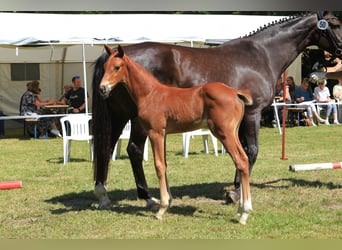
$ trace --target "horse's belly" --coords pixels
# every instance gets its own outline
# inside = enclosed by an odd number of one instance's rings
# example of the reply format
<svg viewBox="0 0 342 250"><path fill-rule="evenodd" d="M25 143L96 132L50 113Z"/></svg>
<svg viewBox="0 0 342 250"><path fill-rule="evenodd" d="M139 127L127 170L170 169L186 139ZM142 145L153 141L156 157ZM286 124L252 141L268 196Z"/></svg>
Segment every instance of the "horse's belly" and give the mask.
<svg viewBox="0 0 342 250"><path fill-rule="evenodd" d="M197 121L186 122L172 121L168 121L166 129L166 133L168 134L175 133L181 133L195 130L203 128L207 128L207 120L205 119L201 119Z"/></svg>

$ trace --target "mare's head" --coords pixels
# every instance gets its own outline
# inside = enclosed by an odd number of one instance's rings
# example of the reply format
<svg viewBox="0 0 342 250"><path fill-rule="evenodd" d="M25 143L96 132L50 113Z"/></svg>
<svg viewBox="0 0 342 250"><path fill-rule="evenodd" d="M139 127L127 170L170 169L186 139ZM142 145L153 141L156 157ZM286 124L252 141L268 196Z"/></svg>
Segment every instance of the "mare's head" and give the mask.
<svg viewBox="0 0 342 250"><path fill-rule="evenodd" d="M341 58L342 56L342 25L340 20L331 12L326 12L318 11L317 13L318 21L317 26L318 46L328 51L334 55Z"/></svg>
<svg viewBox="0 0 342 250"><path fill-rule="evenodd" d="M100 83L99 88L100 93L103 98L105 99L109 97L111 91L120 83L126 83L127 69L124 65L125 65L124 59L123 61L124 53L120 45L117 51L112 50L111 48L106 45L105 44L105 49L109 57L106 61L103 66L104 68L104 74Z"/></svg>

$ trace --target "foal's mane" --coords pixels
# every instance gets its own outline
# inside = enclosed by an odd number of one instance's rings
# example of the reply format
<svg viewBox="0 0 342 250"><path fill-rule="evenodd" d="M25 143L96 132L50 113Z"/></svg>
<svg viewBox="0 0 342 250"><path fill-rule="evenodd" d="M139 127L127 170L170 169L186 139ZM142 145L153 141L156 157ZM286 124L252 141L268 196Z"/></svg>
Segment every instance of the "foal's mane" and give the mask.
<svg viewBox="0 0 342 250"><path fill-rule="evenodd" d="M265 24L264 26L260 26L258 29L251 32L247 35L247 34L244 36L242 37L244 38L253 36L271 27L288 22L291 20L298 19L309 15L310 14L312 13L304 13L300 14L302 15L290 16L277 20L273 21L267 25Z"/></svg>

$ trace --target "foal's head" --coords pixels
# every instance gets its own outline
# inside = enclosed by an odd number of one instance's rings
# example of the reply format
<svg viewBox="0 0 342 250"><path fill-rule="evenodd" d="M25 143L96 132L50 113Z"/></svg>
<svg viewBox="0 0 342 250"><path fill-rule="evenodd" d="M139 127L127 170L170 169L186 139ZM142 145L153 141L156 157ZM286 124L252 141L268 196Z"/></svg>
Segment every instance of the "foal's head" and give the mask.
<svg viewBox="0 0 342 250"><path fill-rule="evenodd" d="M121 83L125 83L127 79L126 80L127 73L127 69L124 65L125 63L123 59L124 55L124 52L120 45L117 51L112 50L111 48L106 45L105 44L105 49L109 56L107 60L103 65L104 69L104 74L100 83L99 88L100 93L103 98L108 98L110 93L112 89L114 89L117 84Z"/></svg>

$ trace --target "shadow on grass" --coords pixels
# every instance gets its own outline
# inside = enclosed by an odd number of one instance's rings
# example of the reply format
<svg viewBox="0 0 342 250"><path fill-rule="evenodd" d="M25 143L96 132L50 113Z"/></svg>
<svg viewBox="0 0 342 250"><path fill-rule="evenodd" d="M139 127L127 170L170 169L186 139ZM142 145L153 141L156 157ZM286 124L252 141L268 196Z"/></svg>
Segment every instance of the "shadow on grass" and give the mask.
<svg viewBox="0 0 342 250"><path fill-rule="evenodd" d="M50 213L56 214L60 214L74 211L89 210L97 210L98 201L92 191L84 191L76 193L78 192L68 193L60 196L52 197L44 202L55 204L63 204L64 208L52 209ZM182 199L183 197L192 198L202 197L208 199L208 203L211 200L216 201L223 200L223 188L223 187L228 184L215 182L216 183L206 183L190 185L175 186L170 188L174 199ZM146 210L145 206L128 204L122 204L114 203L123 200L137 201L137 193L135 189L130 189L128 190L119 190L109 191L108 195L111 200L114 201L113 205L109 210L119 213L132 214L140 214ZM191 215L195 212L196 208L188 204L183 206L178 204L173 204L168 212L183 215ZM150 189L150 193L159 197L159 189L155 188ZM220 189L222 192L218 192Z"/></svg>
<svg viewBox="0 0 342 250"><path fill-rule="evenodd" d="M269 188L277 188L275 189L284 188L288 188L293 186L315 188L320 187L324 187L331 190L341 188L341 184L335 184L331 182L311 181L306 180L302 179L290 178L281 178L283 179L279 179L262 183L251 183L251 187L252 186L262 189ZM285 183L282 185L278 185L278 183ZM290 183L291 184L286 184L286 182Z"/></svg>
<svg viewBox="0 0 342 250"><path fill-rule="evenodd" d="M46 160L46 162L54 164L62 164L64 163L64 159L63 157L59 157L57 158L53 158ZM90 162L89 159L83 158L77 158L71 157L69 161L69 163L74 162Z"/></svg>
<svg viewBox="0 0 342 250"><path fill-rule="evenodd" d="M223 183L216 182L212 183L204 183L188 185L176 186L170 187L174 199L181 199L185 197L192 199L201 199L208 203L220 201L224 204L224 191L226 188L233 189L233 183ZM97 210L98 201L94 195L93 191L84 191L80 192L74 192L54 197L44 201L53 204L63 204L64 208L52 209L51 214L61 214L74 211L89 210ZM253 193L253 188L264 189L287 189L293 186L314 188L321 187L325 187L329 189L334 189L341 188L341 185L337 185L330 182L326 183L318 181L309 181L301 179L289 178L283 178L261 183L251 183L252 191ZM119 190L109 191L108 195L111 200L114 201L113 205L109 210L119 213L141 215L147 210L145 207L140 205L124 204L114 203L123 200L137 201L137 193L135 189L130 189L128 190ZM172 205L168 212L171 213L187 216L191 216L196 210L195 206L188 205L189 203L182 205L182 201ZM159 189L155 188L150 189L151 194L159 197ZM196 201L190 201L196 203Z"/></svg>

